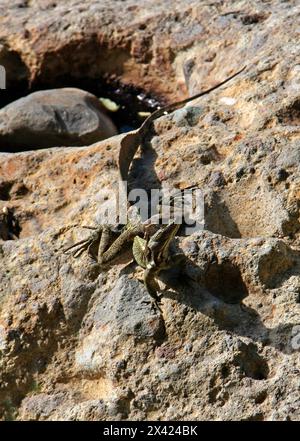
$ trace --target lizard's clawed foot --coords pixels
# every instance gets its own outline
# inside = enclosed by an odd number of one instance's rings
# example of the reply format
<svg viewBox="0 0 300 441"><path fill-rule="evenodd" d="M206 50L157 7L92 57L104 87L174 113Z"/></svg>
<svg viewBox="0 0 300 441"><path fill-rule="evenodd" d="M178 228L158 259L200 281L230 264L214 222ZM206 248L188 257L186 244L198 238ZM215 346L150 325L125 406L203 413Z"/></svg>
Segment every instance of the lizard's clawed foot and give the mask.
<svg viewBox="0 0 300 441"><path fill-rule="evenodd" d="M91 249L96 243L100 241L102 229L103 228L97 227L82 226L82 228L93 230L93 233L87 238L78 242L67 248L63 250L64 253L68 253L70 251L72 255L76 258L80 256L85 250L87 250L89 255L95 260L95 256Z"/></svg>

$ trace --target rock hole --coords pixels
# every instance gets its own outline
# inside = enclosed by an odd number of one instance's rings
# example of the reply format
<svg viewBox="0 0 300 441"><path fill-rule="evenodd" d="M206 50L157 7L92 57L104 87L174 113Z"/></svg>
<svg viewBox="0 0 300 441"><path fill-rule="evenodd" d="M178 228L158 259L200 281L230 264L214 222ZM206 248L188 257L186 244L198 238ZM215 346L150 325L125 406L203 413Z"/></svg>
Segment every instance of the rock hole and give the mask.
<svg viewBox="0 0 300 441"><path fill-rule="evenodd" d="M233 192L229 187L218 190L214 190L205 197L205 229L212 231L214 233L233 238L243 238L284 236L299 229L299 223L296 217L292 218L291 214L285 209L278 193L269 188L269 184L258 185L257 179L251 179L240 180L240 184Z"/></svg>
<svg viewBox="0 0 300 441"><path fill-rule="evenodd" d="M262 22L265 21L268 16L267 14L263 13L255 13L251 14L246 14L241 16L241 21L243 25L248 25L257 24Z"/></svg>
<svg viewBox="0 0 300 441"><path fill-rule="evenodd" d="M3 182L1 183L0 184L0 200L5 201L9 201L11 197L10 196L10 192L13 185L13 183L9 182Z"/></svg>
<svg viewBox="0 0 300 441"><path fill-rule="evenodd" d="M262 412L258 412L257 414L250 416L247 418L240 420L243 421L264 421L264 414Z"/></svg>
<svg viewBox="0 0 300 441"><path fill-rule="evenodd" d="M257 404L261 404L266 400L267 396L268 396L267 391L261 391L255 398L255 403Z"/></svg>
<svg viewBox="0 0 300 441"><path fill-rule="evenodd" d="M5 66L6 74L6 89L0 89L0 108L22 96L24 92L28 89L29 85L29 73L27 67L17 52L6 48L0 49L0 65Z"/></svg>
<svg viewBox="0 0 300 441"><path fill-rule="evenodd" d="M215 296L219 298L226 303L233 304L239 303L248 295L248 291L246 286L242 278L239 268L230 262L224 262L222 263L211 263L208 267L205 274L205 285L210 292Z"/></svg>
<svg viewBox="0 0 300 441"><path fill-rule="evenodd" d="M120 134L138 128L143 122L147 116L163 104L159 101L157 97L151 96L142 90L131 85L125 85L115 80L110 81L103 78L77 78L70 75L64 75L56 78L52 82L38 81L30 87L22 81L11 88L9 84L7 89L0 90L0 106L1 108L19 99L27 96L34 92L52 89L71 87L77 88L93 94L98 98L103 98L111 100L116 104L115 108L111 111L104 107L104 112L113 122ZM29 144L34 144L31 128L25 129L23 127L20 134L16 129L16 144L21 146L16 149L8 144L10 139L3 138L0 146L0 150L5 151L20 151L35 148L45 148L53 146L66 145L88 145L96 141L93 138L90 143L88 138L80 140L78 144L71 139L69 144L64 142L59 142L51 131L54 123L50 119L49 124L49 133L43 133L49 141L49 136L53 135L53 141L51 145L22 146L25 134L28 139ZM60 113L56 112L55 120L60 117ZM65 121L59 121L62 125ZM42 141L44 137L38 137ZM71 114L69 118L73 118Z"/></svg>
<svg viewBox="0 0 300 441"><path fill-rule="evenodd" d="M268 378L269 368L267 363L257 352L257 348L254 344L250 343L249 345L243 344L242 345L238 354L235 359L235 363L241 370L243 374L247 377L257 380L264 380Z"/></svg>
<svg viewBox="0 0 300 441"><path fill-rule="evenodd" d="M147 27L146 23L142 23L139 25L139 29L141 30L145 30Z"/></svg>
<svg viewBox="0 0 300 441"><path fill-rule="evenodd" d="M221 377L224 378L224 379L228 377L230 373L230 370L228 366L224 365L223 365L221 369Z"/></svg>

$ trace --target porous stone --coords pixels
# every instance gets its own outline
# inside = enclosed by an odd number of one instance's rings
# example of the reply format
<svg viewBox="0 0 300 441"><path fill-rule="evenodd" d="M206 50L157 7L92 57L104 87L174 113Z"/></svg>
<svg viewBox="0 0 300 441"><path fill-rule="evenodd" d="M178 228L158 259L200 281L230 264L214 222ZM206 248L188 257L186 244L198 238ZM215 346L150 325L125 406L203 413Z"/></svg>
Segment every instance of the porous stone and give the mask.
<svg viewBox="0 0 300 441"><path fill-rule="evenodd" d="M146 149L134 161L129 184L147 189L160 182L180 189L196 184L203 192L205 211L204 230L176 238L176 245L186 256L185 266L162 273L159 280L162 297L161 311L149 305L149 299L129 252L113 267L101 268L85 253L76 260L62 250L87 236L89 232L75 225L95 225L100 216L106 196L111 196L118 185L117 161L122 135L81 148L58 148L13 154L0 153L0 211L10 210L20 228L18 238L9 238L6 224L0 246L0 414L2 419L63 420L251 420L299 420L300 236L299 209L300 184L299 99L299 53L298 36L299 6L297 1L247 2L213 2L156 0L143 1L127 0L122 2L94 1L78 2L4 1L1 5L0 39L5 48L0 50L8 68L15 63L19 76L42 82L55 76L58 71L94 77L104 72L161 94L170 100L183 98L186 83L190 93L209 87L247 63L247 69L233 81L204 99L193 102L187 108L158 119L147 135Z"/></svg>

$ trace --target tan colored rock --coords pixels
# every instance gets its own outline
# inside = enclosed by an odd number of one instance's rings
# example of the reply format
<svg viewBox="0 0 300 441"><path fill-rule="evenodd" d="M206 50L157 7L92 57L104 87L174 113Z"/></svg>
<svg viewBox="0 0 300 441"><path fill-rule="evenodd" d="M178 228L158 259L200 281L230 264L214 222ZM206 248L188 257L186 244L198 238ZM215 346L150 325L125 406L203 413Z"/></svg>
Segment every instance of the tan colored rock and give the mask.
<svg viewBox="0 0 300 441"><path fill-rule="evenodd" d="M153 148L136 158L130 184L150 188L158 181L179 187L196 184L204 191L206 209L205 230L177 240L176 246L185 253L188 262L183 270L176 269L161 274L162 312L152 310L147 302L149 298L130 259L109 269L102 269L85 254L76 260L61 251L89 233L78 228L68 229L74 223L96 225L100 213L99 190L105 188L112 192L118 184L116 161L122 135L95 144L87 148L50 149L24 153L0 155L0 209L5 206L12 210L21 227L20 240L2 240L0 250L0 400L1 418L53 420L119 420L299 420L299 349L300 237L299 210L300 180L299 105L299 49L296 38L298 2L240 2L237 11L235 2L200 7L199 2L181 2L157 1L156 8L130 0L121 3L128 13L117 11L105 2L85 2L80 14L74 0L69 20L70 25L64 32L56 16L66 11L65 6L50 9L50 4L37 1L20 11L6 39L14 50L22 47L22 57L33 77L59 65L79 71L83 60L89 60L89 72L96 72L105 54L111 54L107 66L118 73L123 80L137 78L136 71L144 68L137 85L151 86L169 96L180 95L184 67L190 89L194 91L220 80L243 62L249 63L248 69L231 83L207 97L156 121L146 143ZM115 32L108 51L90 61L88 48L107 44L105 37L114 26ZM63 62L57 54L68 53L78 40L87 43L77 57ZM10 6L2 23L2 34L16 7ZM108 23L89 40L100 19ZM20 21L26 23L27 37L20 37ZM122 67L118 72L112 59Z"/></svg>

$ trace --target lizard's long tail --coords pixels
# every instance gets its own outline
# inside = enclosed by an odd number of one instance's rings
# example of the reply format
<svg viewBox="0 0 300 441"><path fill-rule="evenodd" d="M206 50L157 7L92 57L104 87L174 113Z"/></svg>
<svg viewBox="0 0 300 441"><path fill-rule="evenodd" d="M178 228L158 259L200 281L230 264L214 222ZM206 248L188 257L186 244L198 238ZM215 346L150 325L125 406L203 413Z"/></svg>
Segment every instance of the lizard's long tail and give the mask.
<svg viewBox="0 0 300 441"><path fill-rule="evenodd" d="M201 97L208 94L217 89L226 83L230 81L246 69L246 65L244 67L229 77L228 77L223 81L210 88L196 94L181 101L175 102L177 103L172 103L154 111L143 123L138 131L144 131L145 127L147 130L152 121L163 115L173 111L181 107L188 102Z"/></svg>

